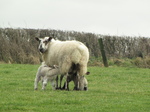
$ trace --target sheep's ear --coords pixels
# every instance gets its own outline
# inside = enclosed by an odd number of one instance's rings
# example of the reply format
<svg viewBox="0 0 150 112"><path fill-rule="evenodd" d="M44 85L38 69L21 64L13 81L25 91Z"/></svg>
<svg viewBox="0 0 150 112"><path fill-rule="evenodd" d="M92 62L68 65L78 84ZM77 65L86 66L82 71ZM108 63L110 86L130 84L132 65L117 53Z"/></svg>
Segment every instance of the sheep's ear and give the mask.
<svg viewBox="0 0 150 112"><path fill-rule="evenodd" d="M86 75L89 75L90 73L91 72L87 72Z"/></svg>
<svg viewBox="0 0 150 112"><path fill-rule="evenodd" d="M38 41L39 41L41 40L37 37L34 38Z"/></svg>
<svg viewBox="0 0 150 112"><path fill-rule="evenodd" d="M51 41L52 37L50 37L49 36L48 41Z"/></svg>

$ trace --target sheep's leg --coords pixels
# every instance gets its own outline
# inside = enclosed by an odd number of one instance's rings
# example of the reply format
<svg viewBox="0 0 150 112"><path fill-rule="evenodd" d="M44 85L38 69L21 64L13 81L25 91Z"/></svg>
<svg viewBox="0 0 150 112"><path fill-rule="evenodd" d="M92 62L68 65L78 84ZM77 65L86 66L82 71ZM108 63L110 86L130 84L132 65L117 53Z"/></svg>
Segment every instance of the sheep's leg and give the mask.
<svg viewBox="0 0 150 112"><path fill-rule="evenodd" d="M37 74L35 79L34 86L34 90L37 90L38 88L38 83L41 79L41 77Z"/></svg>
<svg viewBox="0 0 150 112"><path fill-rule="evenodd" d="M80 80L78 72L77 72L73 74L75 76L73 77L74 85L75 85L73 90L79 90L79 80Z"/></svg>
<svg viewBox="0 0 150 112"><path fill-rule="evenodd" d="M58 75L56 78L56 85L55 89L59 89L58 86Z"/></svg>
<svg viewBox="0 0 150 112"><path fill-rule="evenodd" d="M43 80L42 91L43 89L44 91L47 84L47 80L49 80L45 77L44 76Z"/></svg>
<svg viewBox="0 0 150 112"><path fill-rule="evenodd" d="M61 88L62 82L64 75L61 75L60 78L60 83L59 88L61 89L63 88Z"/></svg>
<svg viewBox="0 0 150 112"><path fill-rule="evenodd" d="M63 90L65 89L66 82L64 82L64 84L62 88L60 89Z"/></svg>
<svg viewBox="0 0 150 112"><path fill-rule="evenodd" d="M77 76L76 81L76 85L75 90L79 90L79 78Z"/></svg>
<svg viewBox="0 0 150 112"><path fill-rule="evenodd" d="M78 82L79 86L79 90L84 90L84 76L79 76L79 84Z"/></svg>
<svg viewBox="0 0 150 112"><path fill-rule="evenodd" d="M74 83L75 87L74 85L74 90L79 90L79 79L77 73L73 74L75 75L73 79Z"/></svg>

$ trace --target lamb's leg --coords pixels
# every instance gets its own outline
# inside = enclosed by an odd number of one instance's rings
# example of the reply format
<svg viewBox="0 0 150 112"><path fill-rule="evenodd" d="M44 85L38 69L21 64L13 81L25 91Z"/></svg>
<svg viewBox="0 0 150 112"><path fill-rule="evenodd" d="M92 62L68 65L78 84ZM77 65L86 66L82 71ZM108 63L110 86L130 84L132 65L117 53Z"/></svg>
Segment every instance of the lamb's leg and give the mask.
<svg viewBox="0 0 150 112"><path fill-rule="evenodd" d="M56 84L55 80L52 80L51 83L52 89L55 90L56 90L56 86L55 88Z"/></svg>
<svg viewBox="0 0 150 112"><path fill-rule="evenodd" d="M47 84L47 79L48 81L47 77L44 77L43 80L42 90L45 90L45 88Z"/></svg>
<svg viewBox="0 0 150 112"><path fill-rule="evenodd" d="M38 83L41 79L41 78L38 73L37 73L34 84L34 90L37 90L38 88Z"/></svg>
<svg viewBox="0 0 150 112"><path fill-rule="evenodd" d="M71 75L70 73L67 77L66 81L65 81L63 86L62 89L62 90L66 89L67 90L69 90L69 82L72 81L72 77L69 76ZM67 86L67 89L66 88Z"/></svg>
<svg viewBox="0 0 150 112"><path fill-rule="evenodd" d="M65 86L65 90L68 90L69 92L69 74L67 72L66 77L66 81Z"/></svg>
<svg viewBox="0 0 150 112"><path fill-rule="evenodd" d="M64 82L64 87L63 85L62 90L68 90L69 92L69 82L65 81L67 82Z"/></svg>

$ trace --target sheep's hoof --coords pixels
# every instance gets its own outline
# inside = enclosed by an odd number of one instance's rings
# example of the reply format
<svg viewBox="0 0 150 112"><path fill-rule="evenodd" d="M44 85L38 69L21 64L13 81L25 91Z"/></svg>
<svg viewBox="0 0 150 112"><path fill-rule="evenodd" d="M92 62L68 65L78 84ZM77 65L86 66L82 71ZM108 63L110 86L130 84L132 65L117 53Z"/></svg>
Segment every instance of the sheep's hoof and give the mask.
<svg viewBox="0 0 150 112"><path fill-rule="evenodd" d="M69 91L69 88L66 88L68 89L64 89L67 91Z"/></svg>
<svg viewBox="0 0 150 112"><path fill-rule="evenodd" d="M62 89L58 87L56 88L55 89L55 90L59 90Z"/></svg>
<svg viewBox="0 0 150 112"><path fill-rule="evenodd" d="M60 90L65 90L65 87L61 87L63 88L60 88Z"/></svg>
<svg viewBox="0 0 150 112"><path fill-rule="evenodd" d="M38 90L38 88L34 88L34 90Z"/></svg>
<svg viewBox="0 0 150 112"><path fill-rule="evenodd" d="M75 87L74 88L73 90L79 91L79 88Z"/></svg>

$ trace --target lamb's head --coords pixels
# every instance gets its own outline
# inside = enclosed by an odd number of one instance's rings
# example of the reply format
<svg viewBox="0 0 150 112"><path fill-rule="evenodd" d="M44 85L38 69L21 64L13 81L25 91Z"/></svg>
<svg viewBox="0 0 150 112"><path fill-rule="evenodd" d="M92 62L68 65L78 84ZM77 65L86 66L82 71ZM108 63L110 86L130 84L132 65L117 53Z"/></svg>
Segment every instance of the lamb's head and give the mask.
<svg viewBox="0 0 150 112"><path fill-rule="evenodd" d="M86 78L84 77L86 76L79 76L79 81L80 79L79 84L80 87L79 88L80 90L84 90L87 91L88 89L88 82ZM89 75L91 73L89 72L88 72L84 75Z"/></svg>
<svg viewBox="0 0 150 112"><path fill-rule="evenodd" d="M45 53L48 49L48 44L52 39L52 37L46 37L42 38L35 38L38 42L39 40L39 47L38 48L41 53Z"/></svg>

